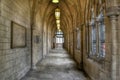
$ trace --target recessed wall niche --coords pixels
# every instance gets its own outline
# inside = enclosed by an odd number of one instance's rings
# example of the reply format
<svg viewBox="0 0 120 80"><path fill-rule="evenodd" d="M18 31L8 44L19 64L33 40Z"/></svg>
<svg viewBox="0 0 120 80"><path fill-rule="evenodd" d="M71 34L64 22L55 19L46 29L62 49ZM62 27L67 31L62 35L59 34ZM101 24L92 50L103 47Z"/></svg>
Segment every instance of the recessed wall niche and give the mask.
<svg viewBox="0 0 120 80"><path fill-rule="evenodd" d="M19 24L12 21L11 24L11 48L21 48L26 47L26 28L24 26L20 25Z"/></svg>
<svg viewBox="0 0 120 80"><path fill-rule="evenodd" d="M81 43L81 37L80 30L77 30L77 36L76 34L77 38L77 42L76 40L77 44L76 47L79 51L81 47L81 45L80 47Z"/></svg>

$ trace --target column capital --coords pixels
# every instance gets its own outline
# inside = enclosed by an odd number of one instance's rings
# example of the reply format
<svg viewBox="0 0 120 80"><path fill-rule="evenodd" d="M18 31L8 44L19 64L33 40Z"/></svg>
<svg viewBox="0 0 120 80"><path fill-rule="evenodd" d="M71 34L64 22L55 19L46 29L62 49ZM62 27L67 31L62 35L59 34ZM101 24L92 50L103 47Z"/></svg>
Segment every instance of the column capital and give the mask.
<svg viewBox="0 0 120 80"><path fill-rule="evenodd" d="M119 16L120 14L120 10L118 6L113 6L108 8L107 8L106 12L108 17L117 16Z"/></svg>

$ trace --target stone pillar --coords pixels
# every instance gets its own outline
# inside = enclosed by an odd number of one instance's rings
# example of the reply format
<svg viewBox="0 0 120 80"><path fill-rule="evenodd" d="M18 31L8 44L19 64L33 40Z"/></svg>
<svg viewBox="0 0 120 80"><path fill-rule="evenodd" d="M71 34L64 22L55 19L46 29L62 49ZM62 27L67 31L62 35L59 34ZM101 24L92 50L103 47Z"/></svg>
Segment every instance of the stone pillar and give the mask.
<svg viewBox="0 0 120 80"><path fill-rule="evenodd" d="M111 80L119 80L118 77L119 73L118 69L119 71L118 65L119 67L118 63L119 64L118 58L117 58L119 53L118 50L118 36L117 38L118 34L117 32L118 30L118 15L119 17L118 7L116 6L112 7L109 7L107 10L107 15L110 20L111 26L111 30L112 36L111 34L112 40L111 44L112 42L112 48L111 61L112 59L111 66Z"/></svg>

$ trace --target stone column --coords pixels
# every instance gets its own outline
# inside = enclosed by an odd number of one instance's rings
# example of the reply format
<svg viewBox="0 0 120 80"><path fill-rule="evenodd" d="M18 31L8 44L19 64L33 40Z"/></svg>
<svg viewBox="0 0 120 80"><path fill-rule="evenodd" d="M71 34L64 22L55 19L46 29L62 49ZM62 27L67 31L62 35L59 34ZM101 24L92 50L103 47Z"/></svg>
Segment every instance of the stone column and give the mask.
<svg viewBox="0 0 120 80"><path fill-rule="evenodd" d="M118 71L119 73L118 68L119 70L118 66L119 62L117 57L119 53L118 52L118 37L117 39L118 33L117 34L118 29L117 31L118 27L118 15L119 17L118 7L116 6L112 7L109 7L107 10L107 15L110 20L111 26L111 31L112 35L111 36L112 40L111 44L112 42L112 48L111 61L112 59L111 66L111 80L118 80Z"/></svg>

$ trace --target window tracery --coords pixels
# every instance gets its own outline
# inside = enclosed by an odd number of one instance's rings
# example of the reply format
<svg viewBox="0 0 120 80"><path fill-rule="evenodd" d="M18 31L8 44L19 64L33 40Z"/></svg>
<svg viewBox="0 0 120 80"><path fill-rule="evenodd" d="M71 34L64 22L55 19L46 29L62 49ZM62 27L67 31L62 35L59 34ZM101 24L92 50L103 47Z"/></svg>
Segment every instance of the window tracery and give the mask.
<svg viewBox="0 0 120 80"><path fill-rule="evenodd" d="M105 19L104 14L105 9L104 6L104 2L101 0L99 1L99 5L95 5L99 8L96 8L92 7L91 10L91 14L90 12L91 16L89 24L89 43L88 41L89 47L89 57L96 60L97 59L104 59L105 57L105 25L104 20L105 22L104 17ZM98 10L95 10L96 9Z"/></svg>

